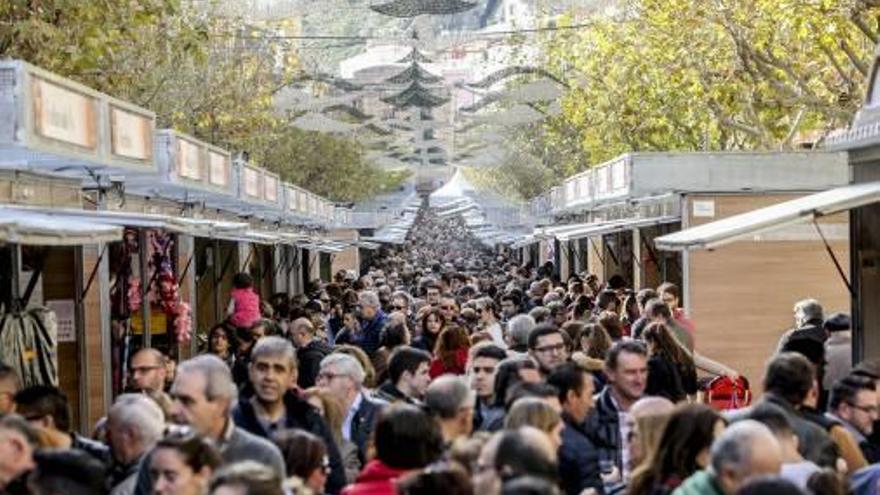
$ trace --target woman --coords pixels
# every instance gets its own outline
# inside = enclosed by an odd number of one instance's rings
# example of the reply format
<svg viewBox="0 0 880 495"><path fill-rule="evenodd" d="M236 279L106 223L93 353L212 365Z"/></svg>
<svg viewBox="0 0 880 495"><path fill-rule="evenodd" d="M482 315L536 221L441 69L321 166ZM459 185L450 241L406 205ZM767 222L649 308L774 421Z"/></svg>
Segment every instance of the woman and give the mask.
<svg viewBox="0 0 880 495"><path fill-rule="evenodd" d="M716 411L702 404L683 404L678 406L669 419L656 450L648 454L644 463L636 469L629 485L628 495L669 495L685 480L697 471L708 467L710 448L715 439L724 429L726 425L724 420Z"/></svg>
<svg viewBox="0 0 880 495"><path fill-rule="evenodd" d="M170 435L158 442L150 458L149 474L152 481L154 495L200 495L206 491L211 476L220 463L220 455L216 448L205 438L195 435Z"/></svg>
<svg viewBox="0 0 880 495"><path fill-rule="evenodd" d="M580 335L580 341L581 351L585 353L588 357L604 361L612 345L612 340L605 329L601 326L595 323L591 323L585 325L583 330Z"/></svg>
<svg viewBox="0 0 880 495"><path fill-rule="evenodd" d="M470 345L470 341L468 336L464 329L456 325L449 325L442 331L437 340L434 352L434 357L430 363L429 374L432 379L444 374L464 375L466 371L468 352Z"/></svg>
<svg viewBox="0 0 880 495"><path fill-rule="evenodd" d="M325 487L330 471L330 466L326 446L320 438L304 430L284 430L275 435L273 440L279 448L285 461L287 476L296 478L315 495L325 494ZM293 480L295 485L297 480Z"/></svg>
<svg viewBox="0 0 880 495"><path fill-rule="evenodd" d="M372 363L375 369L376 377L376 383L382 384L387 378L387 368L388 360L392 351L396 348L405 345L409 345L410 341L409 332L404 322L399 321L390 321L381 332L380 337L380 346L374 354L372 358Z"/></svg>
<svg viewBox="0 0 880 495"><path fill-rule="evenodd" d="M607 333L614 342L619 341L624 335L624 328L617 313L610 311L602 311L598 317L598 323Z"/></svg>
<svg viewBox="0 0 880 495"><path fill-rule="evenodd" d="M325 388L313 387L304 391L304 397L309 404L313 406L325 421L333 436L342 457L347 481L352 483L356 478L362 466L359 459L357 445L349 440L345 440L342 434L342 426L345 414L338 399Z"/></svg>
<svg viewBox="0 0 880 495"><path fill-rule="evenodd" d="M425 311L420 321L420 335L413 341L412 346L429 352L433 352L436 346L437 339L445 326L445 320L441 311L437 308L430 308Z"/></svg>
<svg viewBox="0 0 880 495"><path fill-rule="evenodd" d="M216 355L226 363L231 369L235 361L233 339L233 331L222 322L210 329L208 336L208 353Z"/></svg>
<svg viewBox="0 0 880 495"><path fill-rule="evenodd" d="M649 395L655 395L665 397L674 402L681 402L697 392L697 377L693 359L690 355L675 339L664 324L659 322L655 322L648 325L642 335L646 343L649 352L648 369L648 378L645 393Z"/></svg>
<svg viewBox="0 0 880 495"><path fill-rule="evenodd" d="M562 440L561 435L564 425L561 419L560 413L544 400L536 397L525 397L516 401L507 414L504 425L505 429L517 429L523 426L532 426L544 432L548 437L555 451L561 446Z"/></svg>

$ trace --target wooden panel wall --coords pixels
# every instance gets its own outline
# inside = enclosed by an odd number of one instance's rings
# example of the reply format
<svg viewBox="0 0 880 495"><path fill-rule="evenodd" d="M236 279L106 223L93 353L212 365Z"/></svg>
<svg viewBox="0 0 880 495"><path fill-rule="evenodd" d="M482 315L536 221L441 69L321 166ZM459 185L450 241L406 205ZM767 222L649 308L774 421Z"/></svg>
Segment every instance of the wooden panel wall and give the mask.
<svg viewBox="0 0 880 495"><path fill-rule="evenodd" d="M848 293L822 243L818 241L755 242L748 240L723 246L714 251L695 251L687 255L689 278L687 282L689 311L697 327L696 346L701 353L734 367L752 382L754 391L759 393L765 364L775 351L780 335L793 325L792 304L803 298L814 297L822 303L827 313L838 311L849 312L850 301ZM687 218L691 226L791 199L795 196L776 195L764 197L746 196L719 196L699 199L715 199L715 219ZM832 246L844 268L849 266L849 247L847 241L832 241ZM825 219L826 223L847 222L845 215Z"/></svg>
<svg viewBox="0 0 880 495"><path fill-rule="evenodd" d="M108 263L105 255L102 260L94 281L83 297L83 327L81 337L78 341L81 373L80 380L85 380L80 386L81 393L85 394L84 409L84 428L90 428L105 414L111 398L109 394L110 380L110 360L104 351L105 339L109 339L109 284ZM100 245L91 245L79 248L80 254L78 262L81 274L81 290L85 289L89 276L99 261Z"/></svg>

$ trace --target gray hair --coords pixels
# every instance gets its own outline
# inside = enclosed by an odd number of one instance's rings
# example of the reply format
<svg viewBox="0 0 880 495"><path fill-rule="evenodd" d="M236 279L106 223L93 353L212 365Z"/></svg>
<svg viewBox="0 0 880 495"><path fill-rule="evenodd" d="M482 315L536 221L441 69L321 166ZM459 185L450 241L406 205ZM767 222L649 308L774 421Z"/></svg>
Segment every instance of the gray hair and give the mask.
<svg viewBox="0 0 880 495"><path fill-rule="evenodd" d="M127 393L119 395L107 414L109 418L127 428L136 431L142 442L146 445L153 445L162 438L165 428L165 421L164 414L160 406L153 400L143 394Z"/></svg>
<svg viewBox="0 0 880 495"><path fill-rule="evenodd" d="M392 299L397 298L401 298L406 300L406 303L408 307L412 306L412 297L406 291L398 290L392 293L391 297Z"/></svg>
<svg viewBox="0 0 880 495"><path fill-rule="evenodd" d="M794 306L794 312L802 315L802 321L806 322L816 320L824 320L822 305L815 299L809 298L797 302Z"/></svg>
<svg viewBox="0 0 880 495"><path fill-rule="evenodd" d="M358 302L363 305L366 305L375 308L380 308L381 304L377 294L372 291L364 291L359 294L358 298Z"/></svg>
<svg viewBox="0 0 880 495"><path fill-rule="evenodd" d="M529 335L536 325L535 319L528 315L517 315L510 319L508 323L508 333L514 345L527 345Z"/></svg>
<svg viewBox="0 0 880 495"><path fill-rule="evenodd" d="M256 362L258 358L265 357L280 357L286 359L293 370L298 367L295 349L290 341L284 338L276 336L267 336L259 339L255 345L251 353L251 363Z"/></svg>
<svg viewBox="0 0 880 495"><path fill-rule="evenodd" d="M711 448L711 468L716 473L721 473L723 469L730 469L740 476L747 475L750 469L753 455L755 441L763 437L776 441L770 429L760 422L753 420L742 420L733 424L724 431L714 443Z"/></svg>
<svg viewBox="0 0 880 495"><path fill-rule="evenodd" d="M323 370L327 367L332 366L336 368L340 373L349 376L356 382L358 386L362 386L365 378L365 372L362 366L358 360L349 354L337 353L331 353L321 360L319 369Z"/></svg>
<svg viewBox="0 0 880 495"><path fill-rule="evenodd" d="M545 321L549 319L551 315L551 313L549 309L543 306L537 306L530 311L529 314L534 320L537 324Z"/></svg>
<svg viewBox="0 0 880 495"><path fill-rule="evenodd" d="M462 408L473 406L475 395L464 378L450 374L446 374L439 377L431 382L425 393L425 404L427 408L442 419L450 419L455 417Z"/></svg>
<svg viewBox="0 0 880 495"><path fill-rule="evenodd" d="M210 400L221 398L227 399L234 403L238 395L238 390L232 378L231 371L225 362L215 355L209 354L205 354L190 359L181 363L178 369L178 376L193 373L198 373L204 376L206 380L205 396Z"/></svg>

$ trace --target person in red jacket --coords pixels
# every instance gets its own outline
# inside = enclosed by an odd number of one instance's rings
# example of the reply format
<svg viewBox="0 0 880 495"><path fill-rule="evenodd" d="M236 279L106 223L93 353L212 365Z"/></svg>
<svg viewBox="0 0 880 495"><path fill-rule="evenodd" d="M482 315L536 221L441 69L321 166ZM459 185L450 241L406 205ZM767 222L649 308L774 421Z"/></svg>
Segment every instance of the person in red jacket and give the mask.
<svg viewBox="0 0 880 495"><path fill-rule="evenodd" d="M380 413L374 432L376 457L365 466L354 484L347 487L342 491L342 495L397 495L396 483L399 478L408 473L423 468L441 457L443 450L443 439L438 423L426 413L417 407L402 403L397 403L389 406Z"/></svg>
<svg viewBox="0 0 880 495"><path fill-rule="evenodd" d="M449 324L439 335L434 352L434 357L431 362L429 370L429 374L432 379L445 374L463 375L466 371L469 347L469 339L465 330L460 326L453 324Z"/></svg>

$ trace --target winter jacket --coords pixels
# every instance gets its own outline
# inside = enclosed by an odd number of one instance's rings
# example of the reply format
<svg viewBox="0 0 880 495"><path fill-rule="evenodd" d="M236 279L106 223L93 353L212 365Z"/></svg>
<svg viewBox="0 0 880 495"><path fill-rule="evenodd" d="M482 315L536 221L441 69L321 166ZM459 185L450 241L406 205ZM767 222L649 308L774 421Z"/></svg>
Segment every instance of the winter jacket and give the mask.
<svg viewBox="0 0 880 495"><path fill-rule="evenodd" d="M285 428L304 430L317 436L323 440L326 446L330 463L331 472L328 478L326 489L328 493L334 494L339 492L346 483L344 467L338 447L329 428L323 419L311 405L291 392L287 392L284 397L285 409L286 413L283 422ZM232 412L232 417L237 427L259 437L270 439L272 435L264 429L257 416L253 405L250 401L250 397L242 397Z"/></svg>
<svg viewBox="0 0 880 495"><path fill-rule="evenodd" d="M600 462L612 462L623 473L622 458L622 449L624 445L621 438L619 412L611 396L611 386L606 386L596 398L596 403L594 408L586 419L585 428L589 439L598 452Z"/></svg>
<svg viewBox="0 0 880 495"><path fill-rule="evenodd" d="M381 333L385 326L387 321L387 315L379 309L375 316L372 320L364 320L361 324L361 331L357 334L353 336L353 340L354 344L360 347L371 357L379 347Z"/></svg>
<svg viewBox="0 0 880 495"><path fill-rule="evenodd" d="M362 399L358 409L355 413L352 419L350 433L351 441L357 445L359 459L362 465L366 462L368 443L379 414L385 405L372 400L363 392Z"/></svg>
<svg viewBox="0 0 880 495"><path fill-rule="evenodd" d="M304 390L309 388L315 385L320 369L320 364L323 359L333 351L323 340L314 339L306 346L297 350L298 371L298 378L297 382L299 387Z"/></svg>
<svg viewBox="0 0 880 495"><path fill-rule="evenodd" d="M584 489L591 488L595 489L598 495L602 495L604 491L600 468L598 451L589 439L583 425L576 423L569 415L563 414L564 427L562 433L562 443L558 450L558 461L561 485L566 495L579 495Z"/></svg>
<svg viewBox="0 0 880 495"><path fill-rule="evenodd" d="M396 495L397 492L395 484L396 480L407 472L407 470L393 468L384 464L381 460L376 459L368 463L358 477L356 483L347 487L342 491L342 495Z"/></svg>
<svg viewBox="0 0 880 495"><path fill-rule="evenodd" d="M850 332L836 332L831 334L825 342L825 353L826 365L824 370L823 383L825 390L829 390L833 387L834 383L848 375L852 369L852 340Z"/></svg>
<svg viewBox="0 0 880 495"><path fill-rule="evenodd" d="M645 391L645 395L665 397L674 403L680 402L686 398L686 394L683 385L681 375L676 365L667 359L659 355L653 355L648 361L648 377Z"/></svg>
<svg viewBox="0 0 880 495"><path fill-rule="evenodd" d="M387 381L375 390L373 397L376 400L388 404L392 404L398 402L402 402L414 405L419 405L418 401L403 394L394 384L389 381Z"/></svg>
<svg viewBox="0 0 880 495"><path fill-rule="evenodd" d="M234 288L230 293L233 304L233 312L228 321L234 326L240 328L249 328L255 323L261 319L260 304L260 299L258 294L251 288L242 289Z"/></svg>
<svg viewBox="0 0 880 495"><path fill-rule="evenodd" d="M429 374L432 379L436 378L444 374L448 374L461 375L465 374L468 357L468 348L463 348L455 351L455 359L452 366L448 367L438 358L433 359L430 364Z"/></svg>

